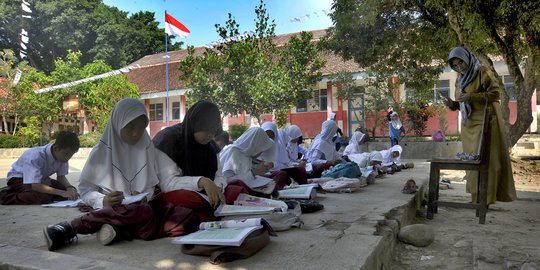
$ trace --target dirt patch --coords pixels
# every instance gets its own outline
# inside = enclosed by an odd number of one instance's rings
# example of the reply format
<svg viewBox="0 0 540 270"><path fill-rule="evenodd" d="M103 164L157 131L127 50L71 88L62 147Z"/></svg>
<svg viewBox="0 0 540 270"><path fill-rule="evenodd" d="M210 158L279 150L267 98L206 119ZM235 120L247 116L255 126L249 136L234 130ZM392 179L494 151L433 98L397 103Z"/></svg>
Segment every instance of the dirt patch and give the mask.
<svg viewBox="0 0 540 270"><path fill-rule="evenodd" d="M517 190L521 191L525 191L540 192L540 160L534 160L512 159L512 166L514 178L515 185ZM441 178L449 180L452 182L462 182L465 175L465 171L441 170Z"/></svg>
<svg viewBox="0 0 540 270"><path fill-rule="evenodd" d="M388 268L399 270L426 269L430 270L469 269L487 270L496 269L514 270L523 269L540 269L540 246L537 241L540 237L540 213L538 209L540 202L540 160L513 160L512 164L515 184L518 191L518 200L508 203L498 202L490 207L486 217L486 224L479 224L474 210L440 207L434 219L430 220L425 218L425 209L419 209L417 219L412 223L421 223L429 225L435 232L435 241L428 247L420 248L398 242L394 251L394 256ZM464 186L463 177L465 173L461 171L441 171L441 178L453 181L456 189L462 188L463 192L440 191L441 201L447 196L460 200L470 200L470 195L464 192Z"/></svg>

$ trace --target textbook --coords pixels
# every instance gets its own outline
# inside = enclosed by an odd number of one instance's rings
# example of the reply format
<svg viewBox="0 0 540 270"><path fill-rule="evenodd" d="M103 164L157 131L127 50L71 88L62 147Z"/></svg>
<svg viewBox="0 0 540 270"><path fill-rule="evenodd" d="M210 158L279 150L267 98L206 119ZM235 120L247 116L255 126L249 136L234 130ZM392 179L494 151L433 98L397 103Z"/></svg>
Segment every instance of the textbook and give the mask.
<svg viewBox="0 0 540 270"><path fill-rule="evenodd" d="M263 228L264 219L259 218L251 218L251 219L219 221L209 222L202 222L199 226L199 231L183 236L172 239L172 244L193 244L212 245L235 246L240 246L248 235L254 231Z"/></svg>
<svg viewBox="0 0 540 270"><path fill-rule="evenodd" d="M281 199L313 199L316 197L316 193L317 193L315 189L318 185L319 184L307 184L305 185L301 185L281 190L278 191L279 197Z"/></svg>
<svg viewBox="0 0 540 270"><path fill-rule="evenodd" d="M274 190L275 186L276 183L270 178L257 175L256 175L254 180L244 182L252 189L252 190L266 194L270 194Z"/></svg>
<svg viewBox="0 0 540 270"><path fill-rule="evenodd" d="M251 215L258 215L271 213L276 211L276 207L270 206L254 206L232 205L226 205L224 204L219 206L216 210L214 214L216 216L228 216Z"/></svg>
<svg viewBox="0 0 540 270"><path fill-rule="evenodd" d="M77 199L75 200L66 200L48 204L43 204L40 206L47 207L57 208L68 207L77 207L79 203L83 203L81 199Z"/></svg>
<svg viewBox="0 0 540 270"><path fill-rule="evenodd" d="M234 202L234 205L249 206L256 206L269 207L280 208L282 212L286 212L288 209L288 207L286 203L280 200L275 200L264 198L258 197L251 195L243 193L241 193Z"/></svg>

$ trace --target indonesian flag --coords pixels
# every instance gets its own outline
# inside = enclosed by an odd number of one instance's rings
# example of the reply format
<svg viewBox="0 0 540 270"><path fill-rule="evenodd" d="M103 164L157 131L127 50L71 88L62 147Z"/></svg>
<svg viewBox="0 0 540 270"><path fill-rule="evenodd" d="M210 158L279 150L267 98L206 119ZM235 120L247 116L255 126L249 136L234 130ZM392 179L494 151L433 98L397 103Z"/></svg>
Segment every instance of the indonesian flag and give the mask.
<svg viewBox="0 0 540 270"><path fill-rule="evenodd" d="M190 30L172 16L167 13L165 13L165 32L169 35L176 36L182 38L187 38L190 33Z"/></svg>

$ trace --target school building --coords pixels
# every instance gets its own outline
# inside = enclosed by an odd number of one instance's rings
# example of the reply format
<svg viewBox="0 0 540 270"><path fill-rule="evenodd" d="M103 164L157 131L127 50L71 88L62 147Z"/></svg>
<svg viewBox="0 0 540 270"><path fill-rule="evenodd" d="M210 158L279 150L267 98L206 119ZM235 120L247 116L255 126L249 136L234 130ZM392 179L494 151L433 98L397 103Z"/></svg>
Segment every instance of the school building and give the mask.
<svg viewBox="0 0 540 270"><path fill-rule="evenodd" d="M312 98L299 103L291 109L288 115L288 123L298 125L306 138L312 138L320 132L321 123L326 120L331 112L335 112L337 123L348 138L357 127L365 127L369 130L373 126L374 120L373 115L364 111L364 100L362 94L357 94L353 100L340 100L336 98L337 87L330 82L329 77L341 71L351 72L359 85L364 84L367 77L362 68L353 61L344 61L340 56L324 50L321 54L326 61L326 65L322 70L323 78L308 91L313 91ZM169 90L167 94L165 84L165 73L166 64L165 53L149 55L144 57L129 66L140 66L127 74L129 80L138 85L141 96L148 110L150 119L149 134L153 137L158 131L167 126L167 109L169 117L169 126L181 122L187 110L186 101L186 94L189 90L179 78L179 63L188 55L187 50L179 50L168 53L169 72L168 76ZM434 103L440 103L438 95L454 96L455 90L454 83L458 74L447 67L440 76L433 89ZM517 104L515 100L515 86L503 61L494 61L494 67L502 78L506 89L510 97L509 107L510 111L510 123L514 122L516 118ZM447 126L446 135L459 135L460 125L459 111L446 110L445 115ZM245 114L224 117L224 129L227 130L229 125L235 124L252 125L255 119ZM430 135L441 128L439 122L439 115L429 118L424 135ZM398 99L404 101L408 99L405 85L399 84L399 88L391 91ZM531 100L534 120L530 128L530 132L536 132L537 128L536 113L536 93ZM285 44L290 37L299 33L277 35L275 40L276 44ZM325 29L312 31L314 41L320 38L326 33ZM388 132L383 129L377 129L376 136L386 136ZM262 122L272 119L272 115L262 115ZM200 47L195 49L196 54L202 54L206 48ZM388 78L394 82L400 82L398 77ZM385 112L379 112L379 116L385 116ZM168 104L165 103L168 95Z"/></svg>

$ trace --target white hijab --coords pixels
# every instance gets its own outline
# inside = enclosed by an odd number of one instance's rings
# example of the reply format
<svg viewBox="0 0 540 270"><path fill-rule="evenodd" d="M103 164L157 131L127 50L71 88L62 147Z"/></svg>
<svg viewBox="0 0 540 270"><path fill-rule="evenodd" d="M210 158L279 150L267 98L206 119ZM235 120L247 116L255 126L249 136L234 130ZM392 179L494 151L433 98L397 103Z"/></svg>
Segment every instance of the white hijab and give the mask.
<svg viewBox="0 0 540 270"><path fill-rule="evenodd" d="M140 140L134 145L130 145L121 140L120 134L120 130L133 120L141 116L146 116L147 112L145 106L137 99L128 98L122 100L117 103L113 110L112 115L104 131L99 142L92 150L84 167L80 176L80 180L81 186L89 187L92 192L92 186L102 185L116 191L122 191L125 195L130 195L134 192L148 192L153 193L153 189L158 183L159 179L155 170L154 164L156 151L148 134L144 132Z"/></svg>
<svg viewBox="0 0 540 270"><path fill-rule="evenodd" d="M335 147L332 141L333 136L336 134L338 127L335 121L331 120L327 120L322 123L322 128L321 133L316 136L310 148L308 153L308 157L314 156L314 152L317 150L323 153L326 160L331 160L338 157L334 157Z"/></svg>
<svg viewBox="0 0 540 270"><path fill-rule="evenodd" d="M351 138L349 141L349 143L345 149L344 151L344 155L361 153L361 150L358 143L362 141L362 140L365 136L365 134L359 131L355 131L351 137Z"/></svg>
<svg viewBox="0 0 540 270"><path fill-rule="evenodd" d="M397 112L393 112L391 115L391 123L394 128L394 129L399 130L403 126L401 121L400 120L399 116ZM397 120L394 120L393 117L394 115L398 117Z"/></svg>
<svg viewBox="0 0 540 270"><path fill-rule="evenodd" d="M245 156L250 159L269 149L268 156L273 158L275 154L274 142L270 139L262 128L258 127L251 127L244 132L234 143L226 146L220 153L219 157L223 172L228 171L236 171L237 168L248 167L251 169L251 164L238 164L239 161L231 159L233 155L233 151L240 151Z"/></svg>
<svg viewBox="0 0 540 270"><path fill-rule="evenodd" d="M383 157L382 165L385 166L389 166L393 164L394 163L397 165L401 165L400 159L402 151L402 147L398 145L395 145L390 148L391 149L386 150L382 150L381 153ZM401 154L399 156L394 158L392 154L395 150Z"/></svg>
<svg viewBox="0 0 540 270"><path fill-rule="evenodd" d="M285 146L287 151L288 157L293 162L298 160L298 143L291 143L291 140L296 139L302 136L302 133L299 127L295 125L291 125L279 130L281 139Z"/></svg>
<svg viewBox="0 0 540 270"><path fill-rule="evenodd" d="M264 122L261 127L265 132L270 130L275 134L274 141L274 153L270 153L267 149L261 156L261 159L270 162L274 162L273 170L278 170L283 168L287 166L289 161L288 154L286 146L282 140L281 136L279 133L277 126L274 122ZM270 159L269 155L273 155L275 157Z"/></svg>

